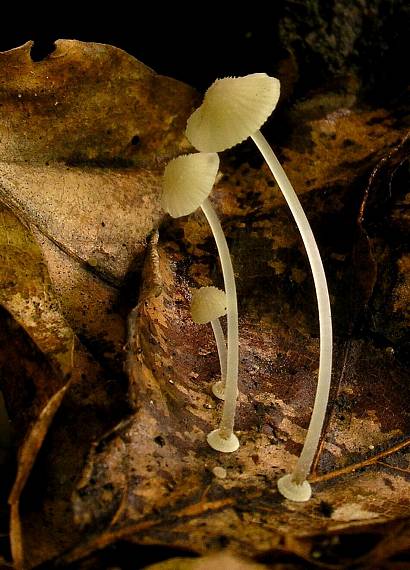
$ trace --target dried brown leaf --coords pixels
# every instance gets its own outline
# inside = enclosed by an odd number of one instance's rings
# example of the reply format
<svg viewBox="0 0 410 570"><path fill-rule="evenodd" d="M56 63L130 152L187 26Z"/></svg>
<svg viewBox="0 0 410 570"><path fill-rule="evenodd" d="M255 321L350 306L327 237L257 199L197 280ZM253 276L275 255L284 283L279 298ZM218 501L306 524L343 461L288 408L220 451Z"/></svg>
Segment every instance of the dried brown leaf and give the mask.
<svg viewBox="0 0 410 570"><path fill-rule="evenodd" d="M407 255L404 248L408 147L401 119L382 109L360 109L354 97L326 93L296 106L290 122L298 125L281 154L317 233L330 281L336 325L335 372L327 424L311 478L315 493L308 504L292 504L276 492L276 479L294 465L305 435L315 392L318 355L317 321L312 283L301 242L278 190L261 164L239 164L234 154L227 156L213 197L229 238L238 279L241 322L241 378L237 427L242 446L235 455L219 455L207 446L205 434L217 424L221 405L211 396L210 385L218 375L218 362L211 331L192 323L189 312L190 287L221 283L209 229L200 214L169 223L158 210L159 179L165 159L187 148L181 132L195 98L191 89L157 75L115 48L63 41L50 58L35 65L29 58L29 44L3 56L4 67L12 70L0 90L10 120L1 126L0 198L30 228L42 250L64 316L93 356L77 345L77 375L48 436L48 445L26 492L36 493L40 469L46 474L47 492L40 509L25 510L22 529L26 566L45 562L44 567L91 564L114 547L154 545L206 555L226 547L264 563L300 568L368 567L373 557L382 563L396 555L404 556L410 510L408 502L409 446L409 414L403 405L408 389L405 355L407 318ZM161 223L161 241L154 233L146 257L138 305L129 313L127 333L124 319L135 298L123 285L130 268L141 265L149 232ZM124 355L134 413L126 417L123 365ZM72 533L65 532L74 512ZM191 564L208 564L205 557ZM383 534L393 538L389 548Z"/></svg>
<svg viewBox="0 0 410 570"><path fill-rule="evenodd" d="M377 268L381 260L370 253L370 240L359 211L375 177L363 186L364 158L369 173L384 163L386 180L408 156L406 142L400 143L400 131L390 135L387 150L380 138L377 152L360 153L350 167L357 183L353 191L345 173L336 187L337 200L323 202L316 188L331 187L335 174L333 166L318 171L317 187L310 192L308 206L326 223L337 217L348 220L352 231L339 236L338 251L329 251L334 243L332 235L327 246L330 278L336 289L353 279L364 285L359 295L354 288L337 301L335 380L327 427L312 479L315 493L308 505L286 502L276 492L276 481L280 474L291 469L302 444L313 401L318 353L316 328L310 321L313 295L305 261L299 257L298 235L288 228L289 219L276 190L268 185L264 172L251 172L252 183L236 185L238 174L229 168L216 193L216 204L228 221L227 231L232 240L241 302L241 391L237 425L242 447L233 455L216 454L207 447L205 436L217 422L221 407L211 396L210 385L218 369L211 331L193 324L189 317L189 286L209 284L214 272L213 246L209 244L209 231L199 215L167 227L169 241L157 251L154 244L147 260L143 292L131 321L130 349L133 395L138 411L132 420L90 457L86 476L75 500L76 522L89 530L89 540L61 559L68 562L122 540L144 544L158 543L181 548L188 546L201 553L229 544L230 548L260 556L286 542L290 551L312 565L319 555L323 564L330 563L337 550L340 562L363 561L381 540L384 527L410 516L410 506L404 498L408 492L409 415L403 404L403 394L408 392L407 371L402 362L366 334L351 336L352 327L367 326L366 313L379 286ZM175 226L182 228L191 259L187 265L175 237ZM101 498L107 486L117 490L115 506L111 500L109 518ZM350 130L356 133L358 121L369 130L367 114L351 114ZM404 187L399 183L390 197L390 212L402 198ZM102 515L107 527L100 535L92 533ZM258 196L242 208L249 185ZM368 532L371 537L360 550L352 545ZM212 469L223 466L228 476L219 479ZM354 190L356 209L345 202ZM333 548L320 541L321 537L333 537ZM379 214L368 207L368 219L376 220ZM362 253L357 246L364 238L369 245ZM392 251L390 241L383 236L386 249ZM343 545L352 542L350 555ZM290 275L297 286L289 287ZM109 471L100 468L109 463Z"/></svg>
<svg viewBox="0 0 410 570"><path fill-rule="evenodd" d="M8 311L3 315L3 336L11 335L12 341L1 349L2 388L20 446L17 476L10 499L12 506L12 543L16 566L33 563L32 553L23 551L24 534L30 542L29 532L21 530L18 512L19 499L51 421L70 382L74 387L75 415L82 417L80 409L94 406L82 442L87 450L96 434L100 435L119 418L114 411L103 420L95 418L107 404L109 392L119 394L121 383L113 390L114 375L121 379L125 328L120 287L124 287L124 277L141 263L147 236L163 217L159 207L159 185L163 161L188 146L183 137L184 123L193 106L194 90L169 78L161 77L120 50L109 46L61 40L51 56L40 62L31 60L32 42L0 55L1 82L0 87L0 199L2 203L1 232L0 304ZM44 558L54 556L54 550L75 536L51 536L38 544ZM79 460L84 449L79 442L69 441L70 461ZM66 516L64 503L56 500L53 510L55 518ZM82 340L74 346L75 334ZM25 524L28 529L31 523L28 516Z"/></svg>
<svg viewBox="0 0 410 570"><path fill-rule="evenodd" d="M267 566L239 559L239 558L228 553L221 553L198 559L176 558L163 562L145 567L145 570L213 570L217 568L223 568L226 570L266 570Z"/></svg>
<svg viewBox="0 0 410 570"><path fill-rule="evenodd" d="M0 359L3 376L1 386L6 395L20 445L16 478L9 500L11 507L11 541L14 558L17 565L21 565L23 558L20 523L18 514L20 496L46 433L68 387L73 367L74 334L61 314L48 275L41 251L29 231L13 213L3 207L1 211L0 238L0 303L23 329L50 364L31 365L26 361L26 374L15 374L16 367L22 371L24 358L23 353L18 354L17 359L13 359L4 347L7 340L3 339ZM29 407L21 405L30 390L27 381L31 383L31 394Z"/></svg>

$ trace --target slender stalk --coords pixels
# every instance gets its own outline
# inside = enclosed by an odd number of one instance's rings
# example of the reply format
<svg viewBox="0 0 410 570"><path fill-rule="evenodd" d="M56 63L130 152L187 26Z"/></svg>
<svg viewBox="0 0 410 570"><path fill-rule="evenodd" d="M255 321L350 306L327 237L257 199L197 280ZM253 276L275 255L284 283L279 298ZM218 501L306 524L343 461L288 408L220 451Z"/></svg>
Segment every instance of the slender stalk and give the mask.
<svg viewBox="0 0 410 570"><path fill-rule="evenodd" d="M220 438L227 440L234 436L233 432L237 398L238 392L238 369L239 349L238 316L236 290L233 268L227 243L218 217L208 198L201 205L203 211L212 230L216 243L221 263L224 281L224 285L227 301L227 362L226 377L225 398L220 426L218 431Z"/></svg>
<svg viewBox="0 0 410 570"><path fill-rule="evenodd" d="M325 417L330 387L332 362L332 328L330 303L325 274L320 255L312 230L297 196L286 174L266 140L259 130L252 137L255 143L264 157L290 209L301 234L311 266L316 292L318 306L320 330L320 352L318 382L314 406L305 442L300 456L291 477L294 484L300 485L304 482L310 470L318 444Z"/></svg>
<svg viewBox="0 0 410 570"><path fill-rule="evenodd" d="M215 396L221 399L224 399L225 385L226 381L227 359L227 349L226 344L225 337L219 318L211 321L211 325L213 330L217 347L220 365L221 373L221 380L214 384L212 390Z"/></svg>

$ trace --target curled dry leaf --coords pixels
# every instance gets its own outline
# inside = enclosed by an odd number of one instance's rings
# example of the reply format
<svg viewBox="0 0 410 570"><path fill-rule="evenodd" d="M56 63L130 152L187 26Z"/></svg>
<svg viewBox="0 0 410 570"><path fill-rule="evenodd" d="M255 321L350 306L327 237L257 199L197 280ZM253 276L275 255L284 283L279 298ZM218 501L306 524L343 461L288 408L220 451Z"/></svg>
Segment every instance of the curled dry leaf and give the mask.
<svg viewBox="0 0 410 570"><path fill-rule="evenodd" d="M184 120L193 106L194 94L192 90L173 80L160 76L119 49L107 46L60 39L56 44L56 49L45 61L33 62L30 56L31 43L0 55L2 78L0 85L1 116L0 129L0 196L2 200L38 228L40 232L69 256L106 281L118 285L137 256L143 253L147 235L162 216L158 201L160 168L164 161L187 146L183 138Z"/></svg>
<svg viewBox="0 0 410 570"><path fill-rule="evenodd" d="M283 153L290 178L294 181L319 239L333 294L337 336L334 381L327 426L311 478L315 493L308 505L286 502L276 491L276 478L292 467L301 448L315 393L318 343L313 289L300 239L279 193L263 167L239 164L234 154L227 157L214 197L231 244L238 281L241 321L240 403L237 426L242 445L236 454L220 456L207 446L205 436L218 420L221 408L209 389L219 369L212 333L193 323L189 316L189 287L220 283L214 246L206 224L199 214L184 220L162 222L160 243L154 232L147 252L138 303L131 311L135 296L123 284L130 268L142 262L148 232L163 220L158 211L159 166L154 155L168 156L183 150L182 128L194 100L192 91L171 80L160 78L115 48L61 41L50 59L33 65L27 45L5 56L10 65L35 72L39 86L54 77L41 108L49 118L54 111L57 130L34 142L33 155L25 164L28 142L6 132L0 183L0 197L29 225L42 251L65 318L82 342L76 350L78 375L60 408L25 493L41 496L41 506L25 508L22 520L26 565L95 567L107 560L162 547L176 557L178 549L202 555L227 547L265 564L289 563L297 567L369 566L372 561L404 556L409 529L403 519L408 518L409 416L402 403L408 391L405 353L407 256L402 246L408 177L408 146L400 118L384 110L361 110L354 99L320 94L295 108L292 119L298 126ZM140 109L140 145L128 146L136 128L125 86L129 77L135 110ZM83 131L74 118L83 101L87 128ZM13 118L13 132L27 119L23 106ZM160 99L151 85L165 84ZM125 400L127 379L133 414ZM51 192L38 199L44 181ZM66 116L73 122L70 129L61 128ZM117 112L115 122L101 107ZM1 92L10 106L10 88ZM59 116L60 98L68 108ZM37 127L46 125L39 111ZM129 312L127 333L123 316ZM148 206L136 213L139 202ZM121 372L126 355L126 375ZM97 93L90 98L90 84Z"/></svg>
<svg viewBox="0 0 410 570"><path fill-rule="evenodd" d="M11 541L14 558L17 564L21 564L23 558L20 523L18 510L20 497L43 439L69 385L73 367L74 335L61 313L50 282L45 264L39 247L28 230L12 212L3 206L0 213L0 303L7 312L2 312L2 338L0 354L0 364L2 372L1 388L6 395L9 410L19 446L17 474L9 500L11 507ZM13 331L12 318L16 324ZM29 342L25 335L31 339L31 347Z"/></svg>
<svg viewBox="0 0 410 570"><path fill-rule="evenodd" d="M324 233L321 237L332 289L345 292L335 299L338 334L332 401L327 426L311 479L315 493L308 506L286 502L276 493L276 479L293 465L302 444L314 396L318 349L312 304L313 292L298 236L289 226L289 217L276 189L270 186L263 170L246 171L247 183L237 184L238 172L228 164L216 194L233 247L241 302L241 391L237 427L242 445L236 454L221 456L206 447L205 435L217 421L220 405L212 398L210 387L218 368L212 337L188 319L189 286L208 284L215 279L214 250L201 216L167 226L162 233L165 243L157 248L154 243L147 259L140 301L131 318L129 363L133 397L138 410L134 418L90 456L84 479L75 499L76 520L88 534L88 540L60 559L64 563L78 560L96 550L127 541L136 544L160 544L203 552L223 546L272 561L290 550L299 562L314 564L319 557L322 564L358 562L365 566L375 553L382 560L383 533L405 537L409 531L400 521L410 514L405 498L408 488L409 415L402 402L407 389L407 371L401 358L371 337L369 324L380 312L375 303L381 259L374 254L368 228L371 219L378 229L387 217L393 219L406 190L396 171L407 166L407 143L400 131L390 132L390 119L377 121L377 144L366 150L358 140L357 161L352 153L350 166L339 164L332 154L320 165L313 190L301 194L315 223L319 217L325 229L346 223L350 229L342 234ZM347 133L371 136L373 122L365 112L335 114ZM374 190L379 174L392 188L383 220L367 199ZM298 150L287 164L291 175L306 158L307 151ZM311 141L321 140L320 133L329 119L311 121ZM394 265L393 249L387 233L377 233ZM111 488L111 501L104 507L104 489ZM333 147L337 155L345 140L343 136ZM344 169L349 168L356 183L352 186ZM103 520L106 527L101 533L92 532ZM312 146L319 162L321 143ZM396 316L402 330L405 311ZM184 231L183 241L175 240L179 228ZM191 254L191 263L186 263L185 246ZM363 333L351 335L360 325Z"/></svg>
<svg viewBox="0 0 410 570"><path fill-rule="evenodd" d="M33 565L30 540L31 518L25 517L27 543L23 553L18 512L18 501L46 432L70 381L75 386L66 408L79 419L88 406L93 407L85 433L75 441L62 441L57 429L54 442L62 450L66 444L77 463L62 466L64 480L75 477L77 465L93 440L118 421L118 408L125 405L120 393L124 388L122 369L125 324L123 316L129 299L123 301L127 277L141 264L148 234L163 216L159 207L160 177L164 160L188 147L183 138L184 124L193 107L195 95L192 89L168 78L162 77L120 50L109 46L61 40L50 57L38 63L31 59L31 41L18 49L0 54L0 170L1 234L0 303L4 308L2 333L6 341L1 348L2 368L1 386L20 448L17 475L10 499L13 506L11 535L15 565ZM43 558L51 557L65 543L63 537L41 541L41 530L35 540ZM66 517L66 506L55 502L50 510L57 517ZM109 397L117 393L120 404L112 406L106 419Z"/></svg>

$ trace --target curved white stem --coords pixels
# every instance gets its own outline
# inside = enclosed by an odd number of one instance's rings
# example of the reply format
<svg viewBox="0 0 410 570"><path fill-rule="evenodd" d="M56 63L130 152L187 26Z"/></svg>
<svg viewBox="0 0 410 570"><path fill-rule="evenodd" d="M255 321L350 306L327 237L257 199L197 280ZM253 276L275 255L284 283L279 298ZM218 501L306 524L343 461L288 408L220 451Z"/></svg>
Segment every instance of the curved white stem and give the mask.
<svg viewBox="0 0 410 570"><path fill-rule="evenodd" d="M226 381L227 359L227 349L226 344L225 337L219 318L211 321L211 325L213 330L218 352L219 359L221 372L221 380L215 383L212 388L214 395L220 399L224 400L225 385Z"/></svg>
<svg viewBox="0 0 410 570"><path fill-rule="evenodd" d="M224 285L227 301L227 362L225 396L221 422L219 428L208 435L208 443L215 449L225 452L235 451L239 447L239 443L233 431L238 391L238 376L239 344L237 299L234 273L227 242L217 215L208 198L200 205L212 230L220 258L224 281Z"/></svg>
<svg viewBox="0 0 410 570"><path fill-rule="evenodd" d="M259 130L252 137L266 161L274 177L286 200L301 234L311 266L316 292L318 306L320 330L320 355L318 381L315 401L309 426L304 445L296 466L290 478L291 483L300 487L304 482L309 473L318 444L325 417L330 387L332 363L332 328L330 302L325 274L320 255L312 230L297 196L287 176L268 143ZM285 476L287 483L289 485L289 476ZM293 500L308 500L299 498Z"/></svg>

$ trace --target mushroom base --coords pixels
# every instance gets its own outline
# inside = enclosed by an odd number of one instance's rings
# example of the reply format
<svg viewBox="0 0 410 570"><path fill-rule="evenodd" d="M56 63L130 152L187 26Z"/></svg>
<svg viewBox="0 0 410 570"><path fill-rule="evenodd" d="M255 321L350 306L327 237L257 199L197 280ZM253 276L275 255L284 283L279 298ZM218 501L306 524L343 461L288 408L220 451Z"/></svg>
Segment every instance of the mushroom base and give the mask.
<svg viewBox="0 0 410 570"><path fill-rule="evenodd" d="M298 484L293 481L293 474L288 474L278 479L277 485L279 492L286 498L293 501L298 502L304 502L309 500L312 494L312 490L309 482L305 480L302 484Z"/></svg>
<svg viewBox="0 0 410 570"><path fill-rule="evenodd" d="M228 439L224 438L220 435L220 429L216 429L209 433L207 437L208 444L214 449L218 451L226 453L230 453L236 451L239 447L239 441L236 435L233 432Z"/></svg>

